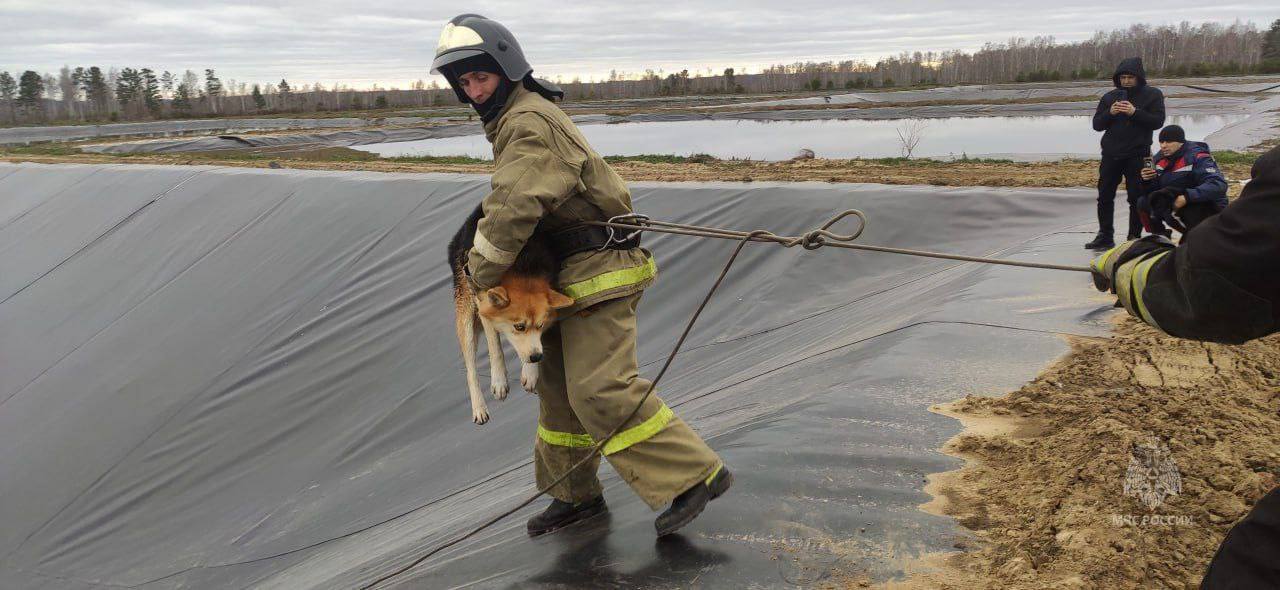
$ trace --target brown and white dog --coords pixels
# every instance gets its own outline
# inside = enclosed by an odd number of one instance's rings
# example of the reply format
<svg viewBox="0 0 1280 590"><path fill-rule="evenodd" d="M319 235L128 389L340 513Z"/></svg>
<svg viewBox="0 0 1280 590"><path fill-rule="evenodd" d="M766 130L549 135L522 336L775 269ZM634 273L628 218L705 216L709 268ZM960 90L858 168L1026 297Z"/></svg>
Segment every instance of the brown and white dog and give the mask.
<svg viewBox="0 0 1280 590"><path fill-rule="evenodd" d="M479 219L484 215L479 205L451 240L448 249L449 262L452 269L456 315L456 330L462 352L474 423L485 424L489 419L488 409L478 384L475 358L477 333L482 330L487 344L491 373L490 391L495 399L504 400L508 392L505 360L499 337L499 333L513 346L522 363L521 383L526 391L535 392L543 351L541 337L556 319L556 310L573 305L573 299L554 290L558 268L558 261L546 241L537 234L530 238L513 263L503 274L499 285L476 294L464 273L467 254L472 248Z"/></svg>

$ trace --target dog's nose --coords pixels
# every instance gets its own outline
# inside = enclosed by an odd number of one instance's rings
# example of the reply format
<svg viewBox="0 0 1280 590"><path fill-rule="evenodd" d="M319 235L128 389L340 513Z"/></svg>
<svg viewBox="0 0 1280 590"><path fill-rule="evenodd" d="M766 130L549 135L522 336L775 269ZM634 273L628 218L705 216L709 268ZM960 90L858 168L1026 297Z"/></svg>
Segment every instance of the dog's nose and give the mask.
<svg viewBox="0 0 1280 590"><path fill-rule="evenodd" d="M540 352L537 352L530 355L529 360L530 363L537 363L541 361L544 355Z"/></svg>

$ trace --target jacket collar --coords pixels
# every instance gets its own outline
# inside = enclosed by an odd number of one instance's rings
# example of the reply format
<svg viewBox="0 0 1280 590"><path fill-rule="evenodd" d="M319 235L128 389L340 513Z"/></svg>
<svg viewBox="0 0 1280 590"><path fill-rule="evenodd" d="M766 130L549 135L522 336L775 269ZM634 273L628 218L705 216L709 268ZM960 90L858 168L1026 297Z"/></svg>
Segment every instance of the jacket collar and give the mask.
<svg viewBox="0 0 1280 590"><path fill-rule="evenodd" d="M522 102L527 99L527 95L532 94L520 83L516 83L510 92L508 99L497 117L495 117L483 125L486 137L491 144L495 141L499 129L503 121L511 111L515 105Z"/></svg>

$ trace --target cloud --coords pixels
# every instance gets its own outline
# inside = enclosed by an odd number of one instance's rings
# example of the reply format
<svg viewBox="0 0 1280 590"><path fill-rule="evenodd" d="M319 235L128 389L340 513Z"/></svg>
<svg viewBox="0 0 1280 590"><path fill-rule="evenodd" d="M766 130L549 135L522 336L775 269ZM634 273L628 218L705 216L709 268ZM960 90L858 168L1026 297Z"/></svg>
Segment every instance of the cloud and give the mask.
<svg viewBox="0 0 1280 590"><path fill-rule="evenodd" d="M0 70L53 72L62 66L151 67L157 71L214 68L222 78L249 81L343 82L360 88L373 84L407 86L411 80L426 79L438 31L452 15L473 11L500 20L516 34L538 73L550 77L604 77L611 70L636 73L648 68L669 70L735 67L753 71L764 65L815 59L870 59L906 51L970 49L1015 37L1054 36L1060 42L1087 38L1096 30L1121 28L1133 23L1173 24L1169 12L1099 0L1030 6L1025 2L964 0L872 0L855 4L813 0L742 0L735 2L633 0L613 3L564 3L544 0L410 3L395 5L329 0L161 2L86 2L0 0L0 19L8 30L0 39ZM1206 16L1225 24L1239 18L1264 25L1276 16L1258 4L1219 4Z"/></svg>

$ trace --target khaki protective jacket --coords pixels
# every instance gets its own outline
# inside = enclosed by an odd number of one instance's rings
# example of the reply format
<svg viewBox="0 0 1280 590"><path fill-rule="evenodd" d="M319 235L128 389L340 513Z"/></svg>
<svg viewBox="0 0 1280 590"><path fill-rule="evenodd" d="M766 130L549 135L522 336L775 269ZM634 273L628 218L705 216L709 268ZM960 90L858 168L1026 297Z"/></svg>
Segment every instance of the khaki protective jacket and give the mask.
<svg viewBox="0 0 1280 590"><path fill-rule="evenodd" d="M509 267L534 231L552 232L593 220L600 221L632 212L631 196L623 180L590 146L568 116L548 99L517 84L499 116L485 124L486 136L492 144L496 168L491 179L492 192L482 200L483 215L468 256L468 270L477 289L491 288L499 284L502 273ZM602 301L634 294L649 286L656 277L656 265L650 252L642 248L580 252L561 261L558 290L576 301L572 307L561 311L566 315Z"/></svg>

